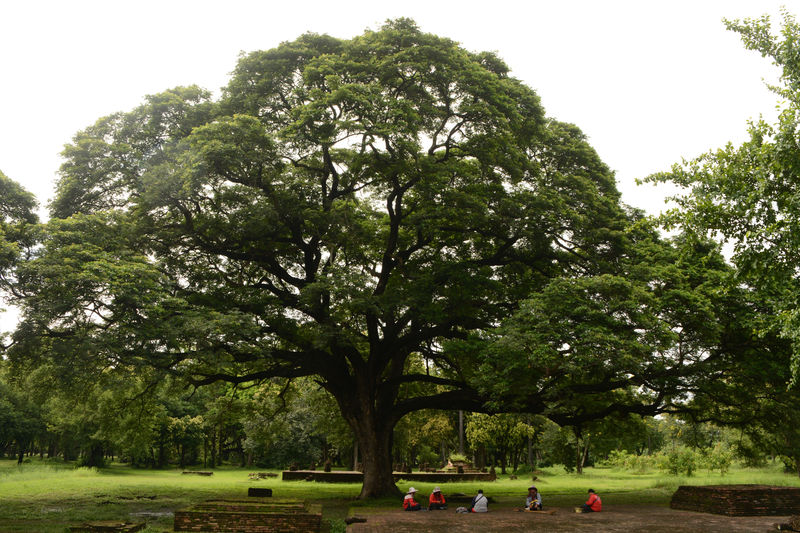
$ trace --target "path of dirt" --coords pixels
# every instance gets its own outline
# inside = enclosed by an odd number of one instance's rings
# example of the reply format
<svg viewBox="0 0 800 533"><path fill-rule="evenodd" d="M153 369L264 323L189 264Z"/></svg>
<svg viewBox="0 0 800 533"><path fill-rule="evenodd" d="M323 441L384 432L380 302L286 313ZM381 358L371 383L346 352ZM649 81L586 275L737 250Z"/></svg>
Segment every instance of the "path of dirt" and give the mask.
<svg viewBox="0 0 800 533"><path fill-rule="evenodd" d="M458 533L478 531L482 533L533 532L598 532L699 533L765 533L774 528L773 524L788 521L788 517L733 517L687 511L673 510L665 506L647 505L621 505L604 509L602 513L576 514L572 508L558 508L555 514L522 513L510 508L494 509L485 514L457 514L454 510L425 512L404 512L400 510L371 515L360 510L356 515L367 517L367 522L353 524L347 527L347 533Z"/></svg>

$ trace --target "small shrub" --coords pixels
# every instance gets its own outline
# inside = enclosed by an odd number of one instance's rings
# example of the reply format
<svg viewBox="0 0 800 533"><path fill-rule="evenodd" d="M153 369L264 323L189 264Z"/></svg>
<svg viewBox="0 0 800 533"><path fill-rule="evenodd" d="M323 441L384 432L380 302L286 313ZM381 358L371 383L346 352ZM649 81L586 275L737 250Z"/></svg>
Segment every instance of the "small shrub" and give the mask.
<svg viewBox="0 0 800 533"><path fill-rule="evenodd" d="M718 443L712 448L704 450L703 457L706 468L711 471L718 470L723 477L729 470L733 462L734 454L730 448L720 443Z"/></svg>
<svg viewBox="0 0 800 533"><path fill-rule="evenodd" d="M418 464L426 463L433 464L438 462L436 461L441 461L439 454L430 447L425 445L420 445L418 453L416 459Z"/></svg>
<svg viewBox="0 0 800 533"><path fill-rule="evenodd" d="M701 461L701 457L696 450L683 446L679 446L673 448L664 454L661 454L657 459L659 468L668 472L673 475L685 475L690 478L696 470Z"/></svg>
<svg viewBox="0 0 800 533"><path fill-rule="evenodd" d="M527 474L532 473L532 470L530 466L526 464L523 464L518 467L514 472L515 475L523 475Z"/></svg>

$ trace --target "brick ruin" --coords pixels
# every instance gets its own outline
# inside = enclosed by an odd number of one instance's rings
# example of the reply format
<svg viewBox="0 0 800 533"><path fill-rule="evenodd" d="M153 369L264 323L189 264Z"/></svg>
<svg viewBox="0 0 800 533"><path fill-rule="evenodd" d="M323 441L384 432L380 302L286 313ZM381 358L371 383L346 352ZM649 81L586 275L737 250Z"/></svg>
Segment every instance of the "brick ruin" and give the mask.
<svg viewBox="0 0 800 533"><path fill-rule="evenodd" d="M731 516L776 516L800 514L800 488L760 485L746 485L684 486L679 487L671 499L670 507L674 509L694 511Z"/></svg>
<svg viewBox="0 0 800 533"><path fill-rule="evenodd" d="M322 515L321 505L310 505L298 500L268 498L263 500L210 500L196 505L188 509L174 512L174 531L218 532L233 531L240 533L314 532L320 532Z"/></svg>

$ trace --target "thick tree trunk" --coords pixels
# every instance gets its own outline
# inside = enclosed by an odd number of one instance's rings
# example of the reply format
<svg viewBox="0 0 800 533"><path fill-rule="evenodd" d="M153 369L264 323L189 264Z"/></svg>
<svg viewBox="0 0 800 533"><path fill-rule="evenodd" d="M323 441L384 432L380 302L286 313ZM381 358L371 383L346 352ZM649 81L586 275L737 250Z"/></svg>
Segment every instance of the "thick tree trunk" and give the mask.
<svg viewBox="0 0 800 533"><path fill-rule="evenodd" d="M374 422L380 417L364 417L372 420L359 419L355 430L358 441L358 449L361 455L363 476L363 485L359 498L363 499L376 497L397 496L401 494L394 482L392 464L392 452L393 426L383 421Z"/></svg>
<svg viewBox="0 0 800 533"><path fill-rule="evenodd" d="M487 460L486 462L486 451L484 445L479 445L477 455L477 459L476 461L477 467L480 471L486 467Z"/></svg>
<svg viewBox="0 0 800 533"><path fill-rule="evenodd" d="M214 469L217 465L217 455L216 438L217 434L215 428L211 433L210 444L209 442L210 454L210 468Z"/></svg>
<svg viewBox="0 0 800 533"><path fill-rule="evenodd" d="M82 460L83 466L92 467L100 467L104 466L104 450L101 443L92 442L89 447Z"/></svg>

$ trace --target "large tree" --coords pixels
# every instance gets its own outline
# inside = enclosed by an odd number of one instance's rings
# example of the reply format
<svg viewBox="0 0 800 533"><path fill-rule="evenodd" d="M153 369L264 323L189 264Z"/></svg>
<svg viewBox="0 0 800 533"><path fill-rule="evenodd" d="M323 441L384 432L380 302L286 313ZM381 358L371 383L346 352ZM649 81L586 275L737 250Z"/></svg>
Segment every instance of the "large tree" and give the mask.
<svg viewBox="0 0 800 533"><path fill-rule="evenodd" d="M580 379L589 379L588 390L616 395L596 410L579 409L578 420L636 408L650 413L666 403L666 394L638 395L625 392L628 388L667 387L689 366L685 357L664 357L655 365L641 364L652 352L633 337L606 351L593 367L607 372L560 371L533 381L519 393L486 385L485 376L496 364L491 331L519 309L522 300L545 291L538 305L586 275L597 281L590 291L617 290L604 284L639 236L629 230L637 217L621 208L613 176L576 127L547 118L535 93L510 75L507 67L493 54L467 52L449 40L421 32L411 21L401 19L347 41L310 33L271 50L243 55L218 101L197 87L179 88L151 97L138 109L106 117L78 134L67 148L48 227L37 258L21 274L26 319L18 331L20 359L46 353L67 370L84 372L147 366L191 376L196 384L313 376L330 392L356 437L364 466L363 497L396 493L391 473L392 429L405 414L424 408L544 412L559 399L554 390L580 395ZM619 319L632 337L647 326L631 308ZM571 388L553 388L556 379L573 381ZM590 357L589 345L574 356ZM547 362L534 367L549 373ZM648 382L647 371L661 376Z"/></svg>

